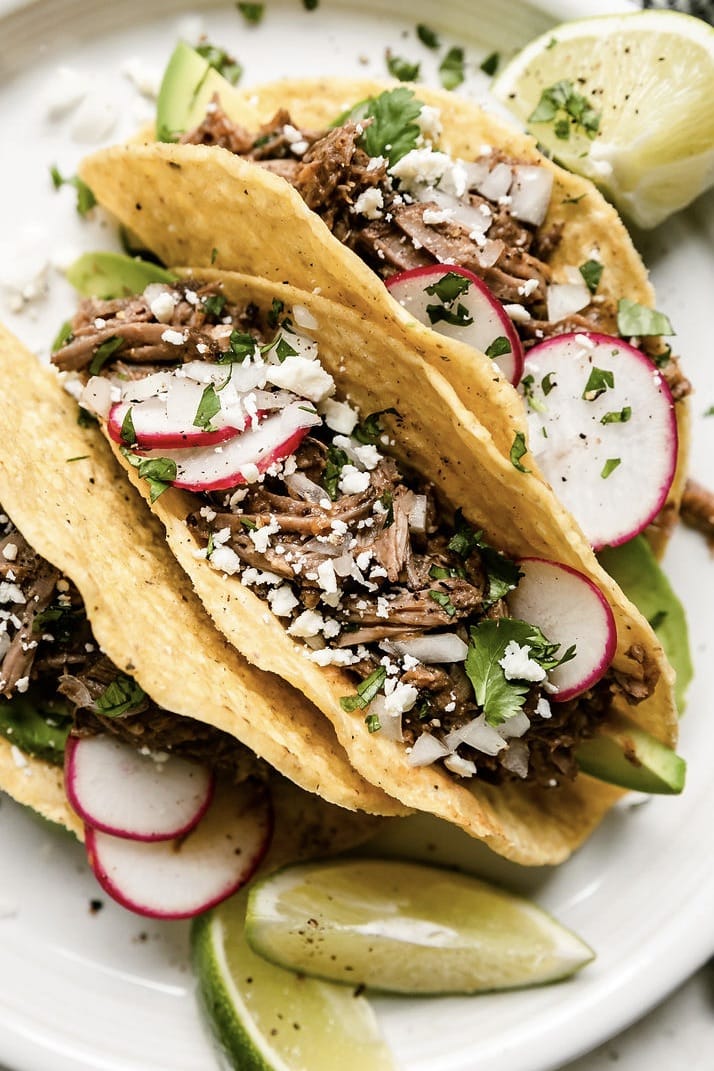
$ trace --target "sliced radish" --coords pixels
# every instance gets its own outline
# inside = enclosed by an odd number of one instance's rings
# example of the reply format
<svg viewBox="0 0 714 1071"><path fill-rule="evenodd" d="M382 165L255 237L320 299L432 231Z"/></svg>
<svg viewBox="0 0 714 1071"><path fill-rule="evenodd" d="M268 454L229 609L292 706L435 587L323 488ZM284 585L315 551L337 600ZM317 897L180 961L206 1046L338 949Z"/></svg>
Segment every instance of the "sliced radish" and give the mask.
<svg viewBox="0 0 714 1071"><path fill-rule="evenodd" d="M564 701L581 693L593 685L604 675L614 656L617 642L616 624L611 608L601 591L586 576L567 566L538 558L524 558L517 563L523 575L517 587L506 599L512 616L538 626L550 642L561 644L560 657L574 644L576 649L574 658L550 672L548 680L558 690L549 697L555 701Z"/></svg>
<svg viewBox="0 0 714 1071"><path fill-rule="evenodd" d="M617 338L593 333L556 335L528 351L521 388L528 402L530 447L548 481L578 522L595 549L626 542L644 529L664 505L675 472L678 440L673 398L665 381L649 359L639 350Z"/></svg>
<svg viewBox="0 0 714 1071"><path fill-rule="evenodd" d="M140 456L148 458L167 458L176 462L177 476L173 483L176 487L196 492L227 489L247 482L251 477L251 465L260 473L265 472L271 465L294 452L311 427L321 424L321 418L309 403L293 402L257 425L221 445L182 450L142 451Z"/></svg>
<svg viewBox="0 0 714 1071"><path fill-rule="evenodd" d="M204 765L171 755L163 755L161 762L152 754L143 754L135 748L109 735L98 735L89 737L70 737L65 753L65 788L70 804L83 820L98 829L118 837L144 841L168 840L185 833L196 825L208 809L213 792L213 775Z"/></svg>
<svg viewBox="0 0 714 1071"><path fill-rule="evenodd" d="M506 312L484 283L473 273L462 267L437 265L428 265L391 276L386 283L394 298L418 320L439 333L459 340L488 355L490 348L494 360L503 374L515 385L520 381L523 367L523 352L520 340ZM437 295L427 293L427 289L449 274L461 276L468 281L468 288L451 303L443 303ZM430 306L449 314L456 314L460 306L465 310L463 318L471 322L462 325L436 319L438 313L426 311Z"/></svg>
<svg viewBox="0 0 714 1071"><path fill-rule="evenodd" d="M224 424L210 431L170 420L165 400L158 398L152 398L136 404L120 403L113 405L110 411L107 426L109 435L115 442L127 444L122 436L122 427L127 414L130 410L135 435L134 442L142 448L176 448L219 444L237 435L243 429L232 424ZM222 413L217 413L215 419L217 423L221 423Z"/></svg>
<svg viewBox="0 0 714 1071"><path fill-rule="evenodd" d="M158 918L175 919L192 917L228 897L249 880L267 851L272 833L272 810L268 793L248 782L239 786L221 785L217 790L210 808L200 823L189 833L177 840L147 843L115 837L89 826L85 827L85 843L90 864L99 882L108 894L125 907L141 915Z"/></svg>

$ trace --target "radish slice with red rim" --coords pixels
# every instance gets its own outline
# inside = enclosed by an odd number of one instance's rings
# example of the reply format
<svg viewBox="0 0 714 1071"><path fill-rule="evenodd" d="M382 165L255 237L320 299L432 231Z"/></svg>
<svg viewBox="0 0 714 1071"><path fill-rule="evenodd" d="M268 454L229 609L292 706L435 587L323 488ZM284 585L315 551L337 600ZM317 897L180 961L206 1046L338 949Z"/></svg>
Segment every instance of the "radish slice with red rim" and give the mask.
<svg viewBox="0 0 714 1071"><path fill-rule="evenodd" d="M178 472L172 483L176 487L195 492L226 489L247 483L246 471L253 465L259 473L265 472L273 463L293 454L311 427L321 424L321 419L310 402L293 402L281 410L268 416L260 423L222 444L212 447L200 447L186 450L142 451L141 456L146 458L174 460Z"/></svg>
<svg viewBox="0 0 714 1071"><path fill-rule="evenodd" d="M595 549L622 544L641 532L663 507L673 479L677 461L677 427L672 394L658 370L642 352L618 338L592 333L556 335L528 351L521 388L528 407L530 448L547 480L577 521Z"/></svg>
<svg viewBox="0 0 714 1071"><path fill-rule="evenodd" d="M421 323L444 335L461 341L492 358L506 378L514 385L519 382L523 367L523 349L515 328L499 301L493 296L482 280L465 268L453 266L427 265L392 276L385 282L392 296Z"/></svg>
<svg viewBox="0 0 714 1071"><path fill-rule="evenodd" d="M571 646L575 645L575 656L549 673L548 680L557 690L549 696L550 700L561 702L573 698L594 685L604 675L613 659L617 644L616 624L611 608L599 588L583 574L565 565L537 558L524 558L517 563L523 575L517 587L506 599L512 616L538 626L550 643L560 644L557 656L562 657Z"/></svg>
<svg viewBox="0 0 714 1071"><path fill-rule="evenodd" d="M219 413L216 421L220 426L208 430L181 422L172 421L168 415L165 402L157 397L136 404L116 403L110 410L107 425L108 434L115 442L125 445L132 445L122 437L122 430L127 413L131 412L131 419L134 431L134 443L142 448L179 448L214 445L228 440L242 431L243 424L239 427L234 424L221 424Z"/></svg>
<svg viewBox="0 0 714 1071"><path fill-rule="evenodd" d="M121 905L138 914L155 918L176 919L193 917L233 894L253 876L269 846L273 824L270 797L264 788L250 781L237 786L225 784L218 787L208 812L193 830L177 840L146 843L115 837L97 830L90 826L85 827L85 843L89 861L97 879L106 892Z"/></svg>
<svg viewBox="0 0 714 1071"><path fill-rule="evenodd" d="M196 762L165 753L147 755L113 736L101 735L69 738L65 754L65 788L70 805L85 822L114 836L142 841L168 840L185 833L194 827L206 812L213 793L213 777L208 768Z"/></svg>

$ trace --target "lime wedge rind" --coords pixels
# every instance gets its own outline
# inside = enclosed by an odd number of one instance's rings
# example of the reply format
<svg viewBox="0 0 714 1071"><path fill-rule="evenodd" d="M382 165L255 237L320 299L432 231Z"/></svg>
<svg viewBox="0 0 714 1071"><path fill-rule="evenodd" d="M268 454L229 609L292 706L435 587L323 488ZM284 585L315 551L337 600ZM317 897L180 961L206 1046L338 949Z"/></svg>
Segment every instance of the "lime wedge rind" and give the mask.
<svg viewBox="0 0 714 1071"><path fill-rule="evenodd" d="M595 958L591 948L536 905L465 875L410 863L378 860L351 860L318 865L290 867L257 884L251 891L246 922L246 938L257 953L274 963L319 978L350 985L358 983L376 992L418 995L468 994L540 985L565 979Z"/></svg>

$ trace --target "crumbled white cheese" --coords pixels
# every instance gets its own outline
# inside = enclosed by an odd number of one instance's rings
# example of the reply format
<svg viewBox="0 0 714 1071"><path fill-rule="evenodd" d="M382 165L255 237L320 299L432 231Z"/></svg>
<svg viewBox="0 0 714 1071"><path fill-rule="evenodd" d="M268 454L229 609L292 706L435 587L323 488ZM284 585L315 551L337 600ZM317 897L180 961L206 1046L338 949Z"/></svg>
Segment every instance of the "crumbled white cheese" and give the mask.
<svg viewBox="0 0 714 1071"><path fill-rule="evenodd" d="M167 323L171 321L178 298L172 291L166 289L157 294L150 302L149 306L153 316L160 322Z"/></svg>
<svg viewBox="0 0 714 1071"><path fill-rule="evenodd" d="M354 664L360 661L360 656L348 648L336 649L326 647L321 649L310 651L305 651L304 654L309 660L323 667L328 665L349 666Z"/></svg>
<svg viewBox="0 0 714 1071"><path fill-rule="evenodd" d="M442 180L447 171L453 167L453 162L447 154L433 151L428 147L412 150L407 153L390 168L390 173L400 180L401 188L410 191L415 190L424 185L434 185Z"/></svg>
<svg viewBox="0 0 714 1071"><path fill-rule="evenodd" d="M334 565L330 559L326 559L317 567L317 576L318 582L322 590L328 593L333 593L337 591L337 585Z"/></svg>
<svg viewBox="0 0 714 1071"><path fill-rule="evenodd" d="M512 321L517 322L527 322L532 319L530 312L522 304L516 303L503 305L503 309Z"/></svg>
<svg viewBox="0 0 714 1071"><path fill-rule="evenodd" d="M215 511L209 506L202 506L199 512L201 517L202 517L209 523L213 521L217 515Z"/></svg>
<svg viewBox="0 0 714 1071"><path fill-rule="evenodd" d="M444 759L444 766L450 770L451 772L463 777L472 777L476 772L476 766L473 761L463 758L457 754L453 753Z"/></svg>
<svg viewBox="0 0 714 1071"><path fill-rule="evenodd" d="M293 622L287 630L291 635L304 638L310 638L318 635L324 626L324 620L321 614L313 610L304 610Z"/></svg>
<svg viewBox="0 0 714 1071"><path fill-rule="evenodd" d="M4 546L2 553L4 558L8 561L13 561L17 560L18 548L17 544L9 543Z"/></svg>
<svg viewBox="0 0 714 1071"><path fill-rule="evenodd" d="M428 225L434 225L452 221L453 217L453 212L447 209L441 210L435 210L426 208L423 213L423 222Z"/></svg>
<svg viewBox="0 0 714 1071"><path fill-rule="evenodd" d="M226 546L218 546L214 550L210 557L211 565L217 570L229 575L233 575L239 572L241 567L241 561L237 554L230 548Z"/></svg>
<svg viewBox="0 0 714 1071"><path fill-rule="evenodd" d="M389 603L387 598L383 596L377 598L377 606L376 615L377 617L387 619L389 616Z"/></svg>
<svg viewBox="0 0 714 1071"><path fill-rule="evenodd" d="M528 297L537 289L539 284L537 278L532 278L527 280L521 285L517 289L519 296Z"/></svg>
<svg viewBox="0 0 714 1071"><path fill-rule="evenodd" d="M15 584L6 580L0 583L0 604L6 604L8 603L23 604L27 603L25 597L19 587Z"/></svg>
<svg viewBox="0 0 714 1071"><path fill-rule="evenodd" d="M327 373L318 362L299 355L287 356L282 364L268 365L266 369L267 381L278 387L293 391L303 397L317 403L334 393L335 385L332 376Z"/></svg>
<svg viewBox="0 0 714 1071"><path fill-rule="evenodd" d="M499 664L503 669L507 680L524 680L537 682L545 679L546 672L537 662L529 657L531 648L527 645L521 646L513 640L506 645L503 657L499 660Z"/></svg>
<svg viewBox="0 0 714 1071"><path fill-rule="evenodd" d="M252 567L248 567L242 572L241 581L244 586L251 586L255 584L262 584L270 586L278 585L282 583L282 577L274 573L267 571L261 571Z"/></svg>
<svg viewBox="0 0 714 1071"><path fill-rule="evenodd" d="M551 707L549 701L543 696L541 696L538 701L535 712L539 716L544 719L549 719L552 715Z"/></svg>
<svg viewBox="0 0 714 1071"><path fill-rule="evenodd" d="M347 464L342 467L339 482L339 489L343 495L347 495L358 494L364 492L370 484L370 476L368 472L361 472L353 465Z"/></svg>
<svg viewBox="0 0 714 1071"><path fill-rule="evenodd" d="M413 708L418 698L418 689L411 684L396 683L391 691L391 693L385 696L384 706L386 714L395 715L407 712Z"/></svg>
<svg viewBox="0 0 714 1071"><path fill-rule="evenodd" d="M381 190L376 187L371 187L362 192L350 210L356 214L364 215L366 218L374 220L382 217L384 204Z"/></svg>
<svg viewBox="0 0 714 1071"><path fill-rule="evenodd" d="M161 340L172 345L179 346L184 344L186 340L186 337L183 331L179 331L172 329L168 329L161 333Z"/></svg>
<svg viewBox="0 0 714 1071"><path fill-rule="evenodd" d="M269 592L268 599L271 609L276 616L283 617L290 616L291 612L298 604L298 600L291 589L288 584L283 584Z"/></svg>
<svg viewBox="0 0 714 1071"><path fill-rule="evenodd" d="M260 477L260 471L255 463L247 463L239 469L240 474L247 483L251 484L257 482ZM232 499L230 504L233 504Z"/></svg>
<svg viewBox="0 0 714 1071"><path fill-rule="evenodd" d="M22 693L27 693L29 686L29 675L21 678L16 681L16 688L17 692Z"/></svg>
<svg viewBox="0 0 714 1071"><path fill-rule="evenodd" d="M270 537L280 532L280 526L272 516L268 524L249 532L249 536L254 545L256 550L261 554L265 554L270 544Z"/></svg>
<svg viewBox="0 0 714 1071"><path fill-rule="evenodd" d="M437 142L442 134L443 129L441 121L441 113L439 108L424 104L416 121L424 138L432 142Z"/></svg>
<svg viewBox="0 0 714 1071"><path fill-rule="evenodd" d="M331 639L336 637L340 632L342 627L339 621L334 618L325 619L325 623L322 630L326 639Z"/></svg>

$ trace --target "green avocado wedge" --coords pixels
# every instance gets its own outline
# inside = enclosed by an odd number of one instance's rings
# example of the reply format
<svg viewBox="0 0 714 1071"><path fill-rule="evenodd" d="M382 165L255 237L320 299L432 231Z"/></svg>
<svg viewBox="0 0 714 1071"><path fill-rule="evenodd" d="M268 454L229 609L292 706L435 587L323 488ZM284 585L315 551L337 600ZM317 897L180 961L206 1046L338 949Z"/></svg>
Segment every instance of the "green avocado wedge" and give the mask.
<svg viewBox="0 0 714 1071"><path fill-rule="evenodd" d="M102 251L83 254L66 270L66 277L70 284L84 297L95 297L105 300L129 296L142 292L149 283L171 283L176 281L176 276L158 265L138 258L119 253Z"/></svg>
<svg viewBox="0 0 714 1071"><path fill-rule="evenodd" d="M693 671L685 612L670 583L656 559L648 542L642 535L618 547L605 549L598 554L599 561L628 597L649 621L662 645L669 660L676 672L676 699L680 714L684 712L686 691L693 675Z"/></svg>
<svg viewBox="0 0 714 1071"><path fill-rule="evenodd" d="M234 88L207 60L185 42L179 42L171 56L165 70L157 101L156 124L157 137L159 141L173 142L188 130L200 124L206 114L207 106L217 92L220 97L222 106L230 112L229 102Z"/></svg>
<svg viewBox="0 0 714 1071"><path fill-rule="evenodd" d="M30 693L26 695L17 694L10 700L0 702L0 734L26 754L41 759L54 765L62 765L66 741L73 720L61 698L43 699Z"/></svg>
<svg viewBox="0 0 714 1071"><path fill-rule="evenodd" d="M577 752L577 759L581 771L597 778L630 790L653 794L680 794L685 784L686 764L684 760L650 734L636 726L625 717L610 720L602 729L600 735L581 744Z"/></svg>

